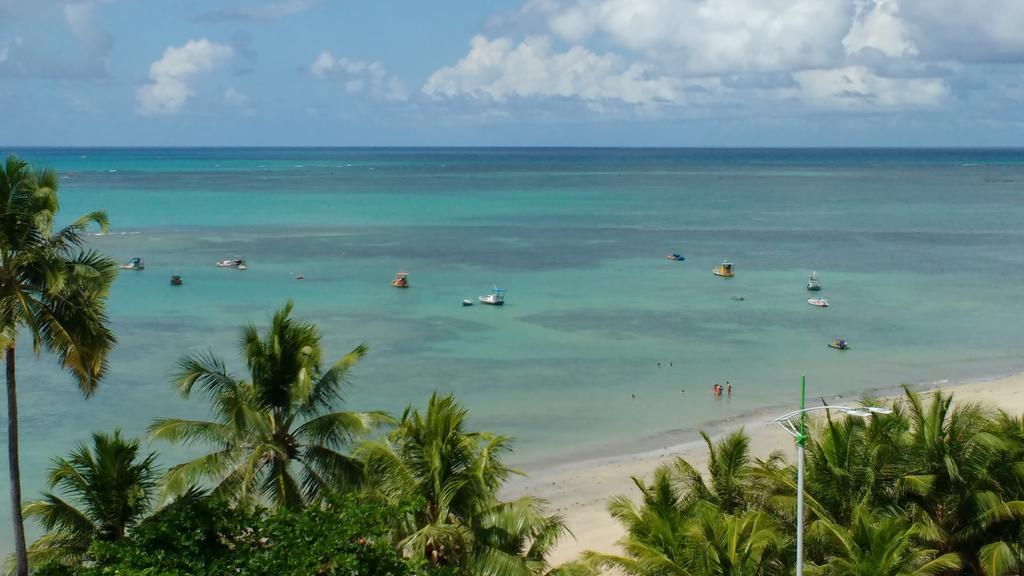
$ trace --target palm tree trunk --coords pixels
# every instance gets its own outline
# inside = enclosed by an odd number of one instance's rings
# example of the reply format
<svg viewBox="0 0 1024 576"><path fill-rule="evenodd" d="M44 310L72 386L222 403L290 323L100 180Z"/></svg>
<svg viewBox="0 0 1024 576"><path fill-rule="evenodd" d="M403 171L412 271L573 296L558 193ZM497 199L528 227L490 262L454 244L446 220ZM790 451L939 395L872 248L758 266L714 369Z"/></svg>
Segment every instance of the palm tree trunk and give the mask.
<svg viewBox="0 0 1024 576"><path fill-rule="evenodd" d="M15 346L11 344L5 348L6 372L6 386L8 406L8 449L10 480L11 511L17 567L16 576L28 576L27 554L22 511L22 502L20 476L19 452L18 415L16 388L15 365Z"/></svg>

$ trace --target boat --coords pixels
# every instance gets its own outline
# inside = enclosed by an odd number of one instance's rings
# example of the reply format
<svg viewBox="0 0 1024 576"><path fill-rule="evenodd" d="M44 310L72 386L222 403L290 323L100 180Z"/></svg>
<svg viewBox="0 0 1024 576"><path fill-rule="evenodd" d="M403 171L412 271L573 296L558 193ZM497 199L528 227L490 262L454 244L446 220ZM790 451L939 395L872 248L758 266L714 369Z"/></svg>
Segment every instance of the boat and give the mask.
<svg viewBox="0 0 1024 576"><path fill-rule="evenodd" d="M743 301L746 299L742 296L738 295L733 295L735 296L731 296L731 299L735 301Z"/></svg>
<svg viewBox="0 0 1024 576"><path fill-rule="evenodd" d="M218 261L216 265L223 268L234 268L247 269L244 258L238 257Z"/></svg>
<svg viewBox="0 0 1024 576"><path fill-rule="evenodd" d="M480 296L479 301L484 304L493 305L503 305L504 303L505 290L495 286L490 294Z"/></svg>
<svg viewBox="0 0 1024 576"><path fill-rule="evenodd" d="M181 286L183 285L183 281L180 275L172 275L170 278L170 285L175 286Z"/></svg>
<svg viewBox="0 0 1024 576"><path fill-rule="evenodd" d="M676 253L669 255L666 256L666 259L674 261L684 261L685 257L683 255Z"/></svg>
<svg viewBox="0 0 1024 576"><path fill-rule="evenodd" d="M474 303L472 299L467 298L462 301L462 305L465 307L474 305Z"/></svg>
<svg viewBox="0 0 1024 576"><path fill-rule="evenodd" d="M724 277L734 277L733 264L727 261L723 261L719 266L713 269L713 274L717 276Z"/></svg>
<svg viewBox="0 0 1024 576"><path fill-rule="evenodd" d="M850 347L845 339L837 339L827 345L830 346L828 347L838 350L844 351L849 349Z"/></svg>
<svg viewBox="0 0 1024 576"><path fill-rule="evenodd" d="M409 273L403 272L397 272L395 278L391 281L391 285L398 288L408 288L409 286L407 277Z"/></svg>
<svg viewBox="0 0 1024 576"><path fill-rule="evenodd" d="M812 298L807 301L810 305L823 308L830 306L829 301L823 298Z"/></svg>
<svg viewBox="0 0 1024 576"><path fill-rule="evenodd" d="M126 270L132 270L139 271L144 270L144 264L141 258L135 257L137 258L132 258L129 262L121 264L119 268Z"/></svg>
<svg viewBox="0 0 1024 576"><path fill-rule="evenodd" d="M814 272L808 277L807 286L807 291L820 291L821 287L820 283L816 275L816 272Z"/></svg>

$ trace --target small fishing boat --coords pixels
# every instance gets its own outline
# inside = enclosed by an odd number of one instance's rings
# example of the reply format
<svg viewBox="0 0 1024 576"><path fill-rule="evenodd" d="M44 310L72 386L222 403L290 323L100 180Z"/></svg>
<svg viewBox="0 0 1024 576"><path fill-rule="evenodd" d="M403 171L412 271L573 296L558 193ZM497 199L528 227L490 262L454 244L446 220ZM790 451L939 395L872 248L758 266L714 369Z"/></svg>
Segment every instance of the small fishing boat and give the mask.
<svg viewBox="0 0 1024 576"><path fill-rule="evenodd" d="M685 258L682 254L674 253L666 256L666 259L673 261L680 261L680 262L685 260Z"/></svg>
<svg viewBox="0 0 1024 576"><path fill-rule="evenodd" d="M734 277L733 264L727 261L723 261L719 266L713 269L713 274L717 276L724 277Z"/></svg>
<svg viewBox="0 0 1024 576"><path fill-rule="evenodd" d="M471 306L475 305L472 299L467 298L462 301L462 305L465 307Z"/></svg>
<svg viewBox="0 0 1024 576"><path fill-rule="evenodd" d="M181 286L183 285L183 281L180 275L172 275L170 278L170 285L173 286Z"/></svg>
<svg viewBox="0 0 1024 576"><path fill-rule="evenodd" d="M830 347L830 348L843 351L848 350L850 347L845 339L837 339L827 345Z"/></svg>
<svg viewBox="0 0 1024 576"><path fill-rule="evenodd" d="M119 268L126 270L132 270L139 271L144 270L144 263L141 258L135 257L137 258L132 258L129 262L121 264Z"/></svg>
<svg viewBox="0 0 1024 576"><path fill-rule="evenodd" d="M812 298L807 301L810 305L818 307L825 308L830 306L829 301L823 298Z"/></svg>
<svg viewBox="0 0 1024 576"><path fill-rule="evenodd" d="M228 268L234 268L247 269L247 267L244 258L238 257L222 260L217 262L217 267Z"/></svg>
<svg viewBox="0 0 1024 576"><path fill-rule="evenodd" d="M731 299L735 301L743 301L746 299L742 296L738 295L733 295L735 296L731 296Z"/></svg>
<svg viewBox="0 0 1024 576"><path fill-rule="evenodd" d="M816 276L816 272L814 272L808 277L807 286L807 291L821 291L821 286L818 277Z"/></svg>
<svg viewBox="0 0 1024 576"><path fill-rule="evenodd" d="M391 285L398 288L408 288L409 286L407 277L409 273L403 272L397 272L395 278L391 281Z"/></svg>
<svg viewBox="0 0 1024 576"><path fill-rule="evenodd" d="M490 294L480 296L479 301L484 304L499 306L504 304L504 297L506 291L495 286Z"/></svg>

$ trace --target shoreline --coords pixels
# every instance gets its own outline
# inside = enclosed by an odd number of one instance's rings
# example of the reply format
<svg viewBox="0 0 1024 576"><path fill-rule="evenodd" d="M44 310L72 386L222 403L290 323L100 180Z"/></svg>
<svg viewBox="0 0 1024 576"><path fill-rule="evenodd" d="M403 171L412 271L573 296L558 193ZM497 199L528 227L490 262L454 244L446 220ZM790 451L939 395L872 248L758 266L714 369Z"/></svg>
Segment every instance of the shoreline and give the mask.
<svg viewBox="0 0 1024 576"><path fill-rule="evenodd" d="M793 439L775 424L775 418L788 409L782 404L762 408L715 423L711 422L684 430L676 430L646 440L673 438L672 444L658 448L650 447L601 455L585 455L569 461L550 459L533 462L521 467L530 475L511 479L501 495L510 499L528 494L547 501L549 512L562 515L571 534L562 539L548 559L554 566L575 559L584 551L617 552L616 542L624 533L621 527L606 511L606 500L617 495L635 496L636 489L631 476L647 477L660 464L682 457L703 472L706 467L707 449L698 432L704 429L714 441L743 427L751 438L750 449L753 458L764 458L778 450L792 463L794 459ZM953 394L955 403L976 402L1012 413L1024 413L1024 372L1006 375L992 376L950 383L942 381L910 385L911 389L926 395L938 390ZM884 386L834 396L838 399L862 398L872 396L887 400L902 396L899 386Z"/></svg>

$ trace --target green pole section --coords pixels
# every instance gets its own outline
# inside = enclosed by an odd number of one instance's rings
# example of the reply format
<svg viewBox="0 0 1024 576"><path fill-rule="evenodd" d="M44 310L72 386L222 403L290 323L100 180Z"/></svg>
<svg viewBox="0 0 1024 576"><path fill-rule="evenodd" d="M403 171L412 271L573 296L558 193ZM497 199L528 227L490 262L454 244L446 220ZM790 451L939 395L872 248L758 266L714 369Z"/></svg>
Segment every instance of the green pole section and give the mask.
<svg viewBox="0 0 1024 576"><path fill-rule="evenodd" d="M802 446L805 445L806 434L805 421L805 415L804 411L805 409L806 387L806 376L802 376L801 381L801 386L802 390L801 397L800 431L800 435L797 442Z"/></svg>

